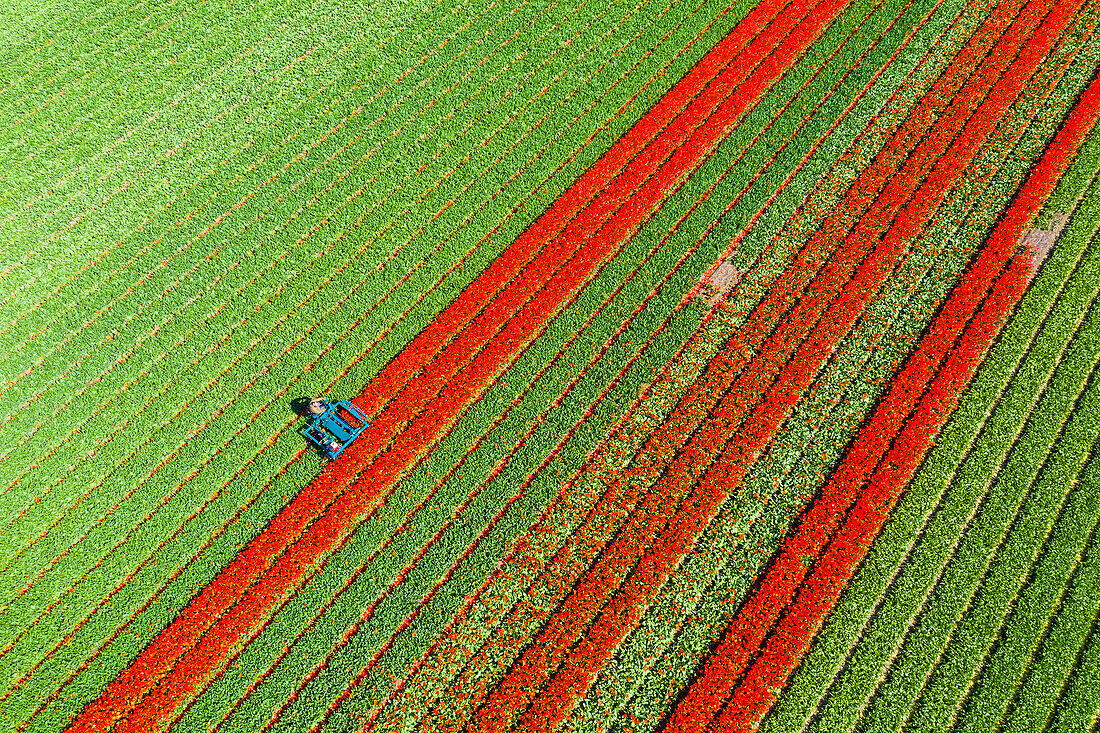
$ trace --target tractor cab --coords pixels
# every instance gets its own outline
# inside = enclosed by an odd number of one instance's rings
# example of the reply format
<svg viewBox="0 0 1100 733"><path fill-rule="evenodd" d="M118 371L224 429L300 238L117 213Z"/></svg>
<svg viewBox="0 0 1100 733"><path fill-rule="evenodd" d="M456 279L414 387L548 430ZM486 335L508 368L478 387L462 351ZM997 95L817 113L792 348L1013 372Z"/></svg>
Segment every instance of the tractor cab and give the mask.
<svg viewBox="0 0 1100 733"><path fill-rule="evenodd" d="M313 420L304 430L305 437L331 459L336 458L370 425L364 412L349 401L343 400L332 403L323 398L315 398L309 402L309 415Z"/></svg>

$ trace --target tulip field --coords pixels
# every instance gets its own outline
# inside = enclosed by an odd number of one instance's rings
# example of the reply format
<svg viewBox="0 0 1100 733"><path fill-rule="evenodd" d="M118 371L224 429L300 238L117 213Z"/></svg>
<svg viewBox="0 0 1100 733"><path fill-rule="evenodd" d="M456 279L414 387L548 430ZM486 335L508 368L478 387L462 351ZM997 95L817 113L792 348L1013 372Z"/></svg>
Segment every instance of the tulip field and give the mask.
<svg viewBox="0 0 1100 733"><path fill-rule="evenodd" d="M424 0L402 3L368 0L47 0L0 14L0 665L0 731L257 731L662 733L1097 730L1100 711L1100 3L1095 0ZM371 424L332 461L305 439L310 397L354 401Z"/></svg>

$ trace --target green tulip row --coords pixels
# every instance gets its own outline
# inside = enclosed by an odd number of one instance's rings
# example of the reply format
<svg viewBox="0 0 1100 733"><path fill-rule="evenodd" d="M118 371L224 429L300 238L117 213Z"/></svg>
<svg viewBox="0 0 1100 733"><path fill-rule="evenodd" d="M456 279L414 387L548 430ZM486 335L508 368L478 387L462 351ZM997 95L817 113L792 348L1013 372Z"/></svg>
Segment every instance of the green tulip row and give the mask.
<svg viewBox="0 0 1100 733"><path fill-rule="evenodd" d="M495 671L495 667L499 664L499 660L492 659L488 659L484 662L489 665L489 671ZM478 625L477 619L471 619L466 625L467 628L476 629ZM560 530L555 526L555 532L561 531L563 536L568 534L569 530L569 526L564 526ZM514 586L515 582L516 582L514 577L509 580L509 586ZM403 705L401 709L408 707L407 705ZM647 410L646 413L653 412L652 410ZM401 703L393 703L396 705L401 705ZM544 599L543 603L545 602L550 599ZM494 590L498 587L494 584ZM859 120L859 117L854 118ZM789 211L787 216L790 216ZM658 407L658 412L660 409Z"/></svg>
<svg viewBox="0 0 1100 733"><path fill-rule="evenodd" d="M471 440L476 436L471 435L469 438L465 438L454 443L454 445L463 452L457 453L456 452L456 456L461 456L465 450L465 446L469 445ZM418 625L417 630L417 636L422 636L423 632L422 627ZM415 593L409 593L409 597L413 600L417 599ZM492 403L492 397L486 397L486 400L482 402L486 402ZM552 393L555 391L547 390L546 392L541 391L539 392L545 394L548 393ZM602 341L602 339L593 339L594 343L598 343ZM263 705L257 704L256 707L258 709L263 709ZM488 462L487 464L488 468L493 466L493 462ZM463 545L456 543L455 547L460 549ZM435 497L433 497L433 501L438 501L438 495ZM513 464L509 463L508 469L513 468ZM282 686L273 685L272 687L277 689ZM559 424L558 428L559 432L563 427ZM519 456L511 458L514 462ZM304 660L309 655L303 654ZM584 405L584 402L581 402L579 407ZM530 444L525 447L525 453L527 448L528 448ZM443 471L448 470L444 468L442 469L438 469ZM355 606L355 608L361 608L361 604L360 606ZM431 523L428 523L429 527L432 527ZM405 583L410 582L406 578ZM551 432L551 437L555 437ZM433 472L437 470L437 469L433 469ZM408 602L407 598L404 602ZM262 648L263 644L259 646ZM507 443L505 440L505 446ZM549 446L553 444L547 444ZM439 573L438 569L436 572ZM568 332L568 329L565 330ZM299 700L302 698L298 698Z"/></svg>
<svg viewBox="0 0 1100 733"><path fill-rule="evenodd" d="M891 361L900 358L931 315L944 286L964 264L969 244L957 251L913 253L899 283L908 282L918 297L911 297L904 287L878 305L893 307L893 314L882 307L863 324L864 331L846 345L829 373L819 379L820 390L797 421L792 420L749 480L739 499L729 503L693 559L689 558L675 589L670 590L620 652L619 661L599 678L576 722L577 730L610 718L629 698L628 690L637 690L639 701L629 703L630 720L643 719L654 725L682 682L695 671L691 660L707 650L732 602L741 597L767 552L760 552L779 538L804 497L814 490L866 409L892 372ZM928 235L932 243L964 239L963 232L954 231L974 202L973 195L946 206L939 217L944 224ZM1013 153L1001 144L990 145L985 166L1001 164L1007 155L1034 156L1034 139ZM1003 207L1006 196L995 192L980 203L994 213ZM906 310L882 345L874 343L903 305ZM1006 126L1025 124L1037 111L1038 99ZM965 238L973 240L989 223L977 227L971 222ZM646 677L651 666L663 670L656 680ZM766 510L757 505L766 496ZM841 389L854 381L858 388ZM970 186L986 185L979 179ZM926 268L925 280L916 285ZM823 450L831 457L822 461ZM861 360L871 358L866 367Z"/></svg>
<svg viewBox="0 0 1100 733"><path fill-rule="evenodd" d="M886 698L875 692L886 674L892 674L892 693L901 700L904 681L891 665L909 659L914 664L943 648L942 643L921 651L909 637L902 659L895 661L907 632L916 622L930 635L955 619L935 612L931 599L949 603L948 595L965 596L966 584L930 595L951 554L955 553L954 573L977 572L961 551L977 534L976 527L963 531L972 516L989 522L997 501L993 494L979 516L974 514L990 484L1016 497L1028 481L1012 486L1004 462L1014 455L1012 465L1036 469L1067 415L1063 409L1043 420L1041 411L1059 392L1051 376L1079 385L1087 372L1074 374L1064 352L1095 294L1096 244L1090 245L1086 260L1079 260L1094 230L1097 187L1088 206L1065 234L980 371L956 415L875 544L863 570L859 571L833 614L765 727L775 730L807 726L818 731L873 723L860 710L871 700L878 715ZM1031 454L1018 440L1026 425L1046 431ZM1051 397L1035 406L1046 384ZM911 695L898 712L909 710L914 701ZM918 673L910 682L919 686L926 676ZM1055 361L1064 363L1054 375Z"/></svg>
<svg viewBox="0 0 1100 733"><path fill-rule="evenodd" d="M362 337L356 338L357 334L374 324L365 320L360 314L356 331L349 333L334 332L335 334L348 336L351 340L345 340L338 343L328 341L324 347L324 354L329 356L330 361L323 368L307 360L303 362L299 360L297 364L287 363L291 360L279 361L288 372L295 374L289 385L284 377L281 389L278 381L274 382L271 387L252 385L252 389L257 390L255 394L264 394L265 399L269 399L271 395L275 395L275 402L268 401L268 404L280 404L287 396L287 392L298 379L304 370L314 367L312 371L308 372L306 379L310 381L311 385L299 385L303 390L309 386L318 386L327 387L339 376L343 365L354 365L361 354L353 350L355 347L347 345L351 343L363 343ZM268 420L260 420L254 415L257 406L250 398L240 402L241 407L237 414L239 422L235 422L232 429L238 433L246 430L253 436L277 435L287 427L290 421L285 414L275 414L281 410L266 412ZM173 459L165 468L176 468L179 476L186 477L204 458L209 460L210 445L204 445L200 440L191 442L186 445L187 450L175 455ZM253 444L239 447L234 456L235 463L234 467L227 470L223 468L218 472L218 476L233 475L241 475L234 469L238 466L244 466L256 455L257 446ZM300 452L296 444L296 434L288 440L277 441L277 445L281 444L283 448L280 452L280 456L284 461L292 458ZM239 500L244 499L244 505L232 508L227 512L223 511L219 513L222 519L233 516L247 506L254 493L255 489L248 489L244 495L235 497ZM260 339L255 337L264 334L248 333L252 338L242 341L243 348L255 347L264 348L268 347L268 341L274 339ZM204 504L201 494L205 491L209 491L209 484L204 481L191 479L188 484L188 488L194 487L200 494L197 505L201 508ZM269 306L271 317L269 321L276 324L285 323L285 317L286 309L273 306ZM164 480L163 486L169 490L178 485L178 477L174 482L168 479L162 468L155 477ZM167 548L181 560L187 557L187 552L183 552L181 546L172 546ZM212 410L222 409L223 413L218 418L224 417L224 404L212 403L203 414L208 417ZM365 378L363 374L365 364L359 363L358 372L354 375L357 379L357 383ZM194 394L192 388L180 391L180 396L185 399ZM231 497L223 491L219 490L213 495L218 499L226 499ZM221 456L222 460L218 460L217 464L220 468L224 466L225 455L216 452L214 456ZM186 425L179 429L185 431L182 436L186 438L193 425ZM262 476L254 476L250 473L247 478L249 484L258 479L262 479ZM220 435L224 435L226 431L221 428L226 424L222 422L216 426ZM145 592L149 593L159 587L155 584L150 586L145 586ZM151 532L147 534L153 537L164 537L162 532ZM358 283L354 280L349 280L348 284L352 289ZM195 506L196 498L191 498L186 505ZM292 339L300 336L300 331L295 337L286 339L292 345L296 342ZM347 297L346 292L349 288L340 288L343 297ZM140 510L135 510L132 516L141 516ZM394 348L395 338L386 348ZM286 464L276 466L275 471L281 470ZM221 389L220 385L210 385L212 389ZM138 476L138 472L134 471L131 475L131 479ZM160 568L167 573L171 572L171 568ZM247 442L247 437L238 440L239 443ZM138 603L128 608L138 608L142 605ZM633 67L627 67L628 70L637 69L637 64ZM145 565L138 565L144 570L149 568ZM231 392L221 397L232 397ZM269 376L265 375L270 382L274 375ZM157 495L154 491L153 495L154 503ZM154 541L146 538L145 543ZM357 274L350 271L349 276ZM109 463L108 470L114 465ZM113 496L113 491L106 496ZM85 528L78 528L78 532Z"/></svg>

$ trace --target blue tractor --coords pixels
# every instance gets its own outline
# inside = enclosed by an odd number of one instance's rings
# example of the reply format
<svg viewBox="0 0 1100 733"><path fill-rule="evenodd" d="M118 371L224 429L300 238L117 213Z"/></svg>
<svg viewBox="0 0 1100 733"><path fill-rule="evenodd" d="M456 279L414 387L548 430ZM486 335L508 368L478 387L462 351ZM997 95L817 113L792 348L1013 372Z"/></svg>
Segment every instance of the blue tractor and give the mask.
<svg viewBox="0 0 1100 733"><path fill-rule="evenodd" d="M313 398L309 404L309 411L312 421L304 430L305 437L322 451L331 459L337 458L370 424L365 413L351 402L343 400L332 403L323 398Z"/></svg>

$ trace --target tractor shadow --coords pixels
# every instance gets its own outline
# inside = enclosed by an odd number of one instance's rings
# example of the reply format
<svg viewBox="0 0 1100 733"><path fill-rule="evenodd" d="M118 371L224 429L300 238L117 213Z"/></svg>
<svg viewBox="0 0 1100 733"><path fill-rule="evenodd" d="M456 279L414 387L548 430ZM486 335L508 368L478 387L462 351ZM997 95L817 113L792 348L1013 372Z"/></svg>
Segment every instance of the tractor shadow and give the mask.
<svg viewBox="0 0 1100 733"><path fill-rule="evenodd" d="M290 406L293 412L299 417L308 417L310 414L309 409L309 405L312 398L309 396L293 398L290 402Z"/></svg>

